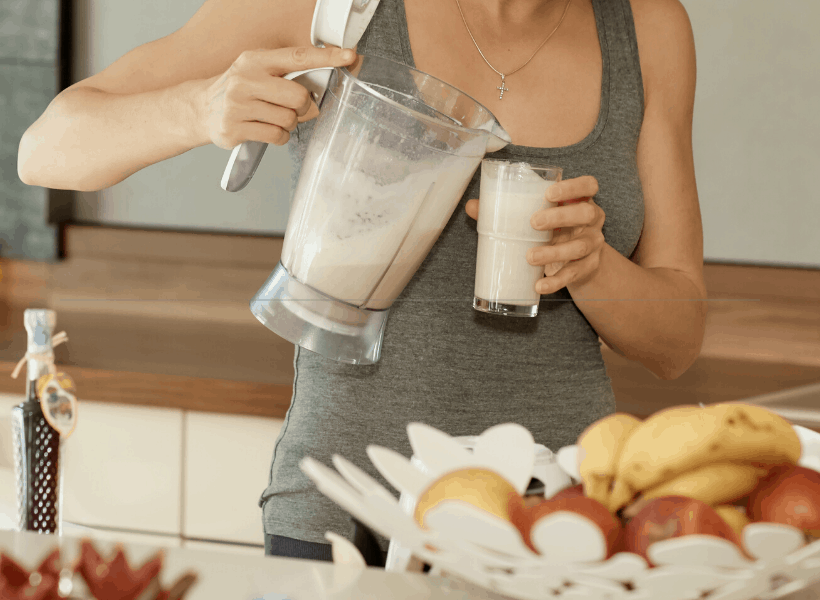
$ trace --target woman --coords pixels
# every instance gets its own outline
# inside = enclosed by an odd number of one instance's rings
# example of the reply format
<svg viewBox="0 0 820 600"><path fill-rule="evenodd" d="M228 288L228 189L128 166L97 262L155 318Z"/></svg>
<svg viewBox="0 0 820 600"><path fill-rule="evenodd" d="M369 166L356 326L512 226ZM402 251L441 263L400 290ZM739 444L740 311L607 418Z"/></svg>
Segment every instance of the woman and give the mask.
<svg viewBox="0 0 820 600"><path fill-rule="evenodd" d="M514 142L491 157L540 160L564 167L564 182L551 187L549 199L556 207L533 215L534 228L561 229L550 244L530 253L526 260L548 268L538 287L543 296L537 319L512 319L475 312L471 306L475 267L478 172L434 248L393 307L385 333L382 360L374 366L348 366L296 348L294 397L275 447L269 486L261 497L268 554L330 559L325 531L350 532L350 518L302 475L297 462L307 454L329 465L332 453L342 454L384 483L364 454L371 442L411 455L404 427L418 420L455 435L474 435L502 421L526 425L538 442L554 449L573 443L584 427L615 410L615 400L601 355L599 337L620 354L639 362L663 380L680 376L697 357L703 338L706 296L702 272L702 236L691 145L695 76L694 44L688 17L678 0L382 0L357 51L398 60L447 81L491 109ZM130 52L107 69L61 93L21 141L19 171L23 182L55 188L98 190L118 182L146 166L210 142L228 149L247 139L282 145L300 121L298 141L290 145L297 163L303 155L315 114L304 88L279 76L310 67L351 65L339 50L308 48L313 1L245 0L240 11L231 0L209 0L181 30ZM381 552L388 540L377 538Z"/></svg>

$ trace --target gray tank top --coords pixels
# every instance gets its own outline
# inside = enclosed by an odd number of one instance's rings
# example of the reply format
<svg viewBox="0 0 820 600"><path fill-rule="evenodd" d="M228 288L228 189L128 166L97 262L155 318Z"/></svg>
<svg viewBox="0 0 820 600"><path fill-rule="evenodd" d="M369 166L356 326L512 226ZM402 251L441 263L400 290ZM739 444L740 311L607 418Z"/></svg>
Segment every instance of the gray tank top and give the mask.
<svg viewBox="0 0 820 600"><path fill-rule="evenodd" d="M476 224L463 210L467 199L479 197L479 169L431 252L393 306L385 330L381 361L371 367L342 364L297 347L294 359L295 374L292 401L274 449L269 485L260 497L265 532L323 544L326 530L350 537L352 530L349 514L317 490L297 465L307 455L331 467L334 452L343 455L394 492L372 465L364 451L368 444L384 445L408 457L412 454L405 430L409 422L423 422L454 436L475 435L498 423L515 422L527 427L537 442L555 450L574 443L584 427L615 411L615 401L596 333L565 290L542 297L537 318L494 317L472 309L477 241ZM630 0L592 0L602 52L603 67L599 117L593 131L577 144L559 148L538 148L512 145L487 156L520 160L535 158L563 167L565 179L589 174L598 178L600 189L595 201L606 212L605 241L627 258L634 252L643 227L644 207L636 160L636 149L644 111L643 89ZM403 0L382 0L358 48L360 53L382 56L414 67ZM296 165L302 161L313 122L302 124L289 147ZM378 535L383 551L389 542Z"/></svg>

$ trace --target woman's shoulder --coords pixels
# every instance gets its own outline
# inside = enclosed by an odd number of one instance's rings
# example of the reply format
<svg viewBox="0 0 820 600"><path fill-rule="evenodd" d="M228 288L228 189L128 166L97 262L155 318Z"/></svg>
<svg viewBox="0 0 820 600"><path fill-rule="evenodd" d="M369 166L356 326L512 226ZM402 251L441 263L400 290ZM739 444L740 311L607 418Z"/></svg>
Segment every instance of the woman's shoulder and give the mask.
<svg viewBox="0 0 820 600"><path fill-rule="evenodd" d="M310 35L314 10L317 0L278 0L279 9L276 13L274 19L282 37L283 47L311 46Z"/></svg>
<svg viewBox="0 0 820 600"><path fill-rule="evenodd" d="M247 47L247 49L310 46L310 32L313 13L317 0L231 0L207 0L183 28L197 28L206 29L217 23L223 27L226 35L219 45L232 44Z"/></svg>
<svg viewBox="0 0 820 600"><path fill-rule="evenodd" d="M657 34L662 35L666 33L679 34L691 29L689 18L686 9L680 0L629 0L637 27L650 26Z"/></svg>
<svg viewBox="0 0 820 600"><path fill-rule="evenodd" d="M695 50L694 37L688 13L680 0L629 0L632 10L646 96L650 96L654 88L663 87L674 81L694 75L695 66Z"/></svg>
<svg viewBox="0 0 820 600"><path fill-rule="evenodd" d="M239 12L235 6L231 11L236 14L242 14L244 19L248 21L247 27L251 27L260 32L259 37L264 39L265 34L268 41L264 47L287 47L310 46L310 33L313 13L317 0L242 0L243 11ZM238 3L234 0L209 0L212 2L229 5Z"/></svg>

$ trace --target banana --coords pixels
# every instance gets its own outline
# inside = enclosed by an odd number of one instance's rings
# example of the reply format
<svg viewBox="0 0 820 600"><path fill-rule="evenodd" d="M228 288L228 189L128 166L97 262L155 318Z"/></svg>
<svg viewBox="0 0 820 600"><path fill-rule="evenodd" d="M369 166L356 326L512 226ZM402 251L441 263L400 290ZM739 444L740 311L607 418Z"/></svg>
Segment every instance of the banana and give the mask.
<svg viewBox="0 0 820 600"><path fill-rule="evenodd" d="M633 517L652 499L667 496L683 496L698 500L713 506L734 502L748 495L768 472L766 468L756 466L752 464L732 463L711 463L692 470L642 492L639 497L624 508L623 517L628 519Z"/></svg>
<svg viewBox="0 0 820 600"><path fill-rule="evenodd" d="M739 536L741 536L743 527L751 522L746 515L742 508L731 505L714 506L715 511L725 520L727 524L731 526Z"/></svg>
<svg viewBox="0 0 820 600"><path fill-rule="evenodd" d="M631 432L630 437L638 431L643 438L656 436L676 420L685 420L694 418L703 409L699 406L685 405L679 406L659 411L650 416ZM631 455L641 448L640 444L633 443L629 444L624 443L618 455L618 464L616 465L612 488L605 506L613 513L630 503L634 497L640 490L632 488L625 480L618 476L618 472L621 467L622 459L625 450L630 449Z"/></svg>
<svg viewBox="0 0 820 600"><path fill-rule="evenodd" d="M796 432L784 418L762 407L741 403L724 403L707 407L683 406L662 410L648 418L632 431L621 450L612 491L607 506L613 513L631 501L636 493L647 490L689 471L714 463L753 463L758 466L788 463L795 464L800 459L802 448Z"/></svg>
<svg viewBox="0 0 820 600"><path fill-rule="evenodd" d="M711 463L692 470L644 491L641 498L649 499L672 495L679 495L699 500L712 506L734 502L750 493L757 485L760 479L768 473L767 469L748 464L736 463Z"/></svg>
<svg viewBox="0 0 820 600"><path fill-rule="evenodd" d="M597 421L582 432L578 439L579 453L579 470L583 483L584 495L607 505L611 484L617 468L619 454L627 438L642 421L626 413L615 413Z"/></svg>

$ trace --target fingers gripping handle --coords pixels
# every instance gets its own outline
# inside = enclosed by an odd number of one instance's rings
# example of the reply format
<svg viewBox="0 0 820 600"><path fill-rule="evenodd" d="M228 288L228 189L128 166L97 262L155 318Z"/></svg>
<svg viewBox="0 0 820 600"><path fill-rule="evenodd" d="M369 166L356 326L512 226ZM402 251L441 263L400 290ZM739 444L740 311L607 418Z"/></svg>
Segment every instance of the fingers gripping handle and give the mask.
<svg viewBox="0 0 820 600"><path fill-rule="evenodd" d="M257 170L268 144L256 141L247 141L233 148L231 155L221 180L221 186L225 191L236 192L245 188ZM311 94L315 102L319 105L329 83L334 67L326 67L295 72L285 75L285 79L292 80L304 86Z"/></svg>
<svg viewBox="0 0 820 600"><path fill-rule="evenodd" d="M333 67L325 67L291 73L284 76L285 79L292 80L304 86L312 95L318 105L321 101L323 96L329 84L330 78L335 68Z"/></svg>

